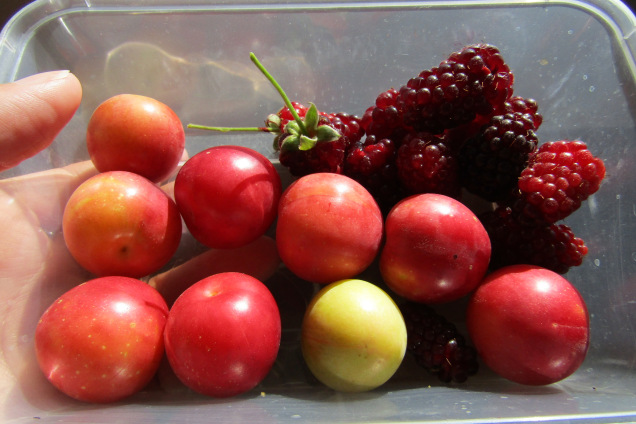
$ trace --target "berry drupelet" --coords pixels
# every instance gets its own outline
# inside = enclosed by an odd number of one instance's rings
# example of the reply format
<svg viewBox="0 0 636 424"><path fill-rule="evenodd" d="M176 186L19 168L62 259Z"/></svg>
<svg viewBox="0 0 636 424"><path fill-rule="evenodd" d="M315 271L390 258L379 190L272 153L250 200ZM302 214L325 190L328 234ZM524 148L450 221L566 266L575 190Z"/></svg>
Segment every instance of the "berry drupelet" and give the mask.
<svg viewBox="0 0 636 424"><path fill-rule="evenodd" d="M515 203L515 209L523 211L528 219L549 223L553 223L568 216L580 207L581 203L598 190L605 175L605 167L603 161L592 154L588 149L586 144L580 141L562 141L543 143L530 158L527 166L521 173L518 183L518 199Z"/></svg>
<svg viewBox="0 0 636 424"><path fill-rule="evenodd" d="M514 77L497 48L485 43L465 47L461 51L453 53L438 66L422 72L399 89L395 104L401 115L403 124L418 131L425 131L433 133L440 133L447 129L472 122L478 115L489 116L496 110L504 108L504 104L512 95Z"/></svg>
<svg viewBox="0 0 636 424"><path fill-rule="evenodd" d="M478 369L477 353L475 349L467 344L464 337L460 334L455 325L448 321L428 305L408 302L400 307L407 327L407 352L414 356L417 363L430 373L437 376L441 382L464 382L469 377L477 373Z"/></svg>
<svg viewBox="0 0 636 424"><path fill-rule="evenodd" d="M386 212L403 197L403 191L398 182L397 169L395 158L396 154L396 147L392 139L386 138L380 139L373 135L368 135L350 146L346 158L344 174L356 180L368 190L376 200L382 210Z"/></svg>
<svg viewBox="0 0 636 424"><path fill-rule="evenodd" d="M460 195L460 188L458 174L458 168L455 153L451 148L444 135L436 135L424 132L408 134L403 140L398 150L396 159L399 181L409 194L426 193L437 193L456 198Z"/></svg>
<svg viewBox="0 0 636 424"><path fill-rule="evenodd" d="M564 275L572 267L581 265L583 259L588 252L587 247L582 239L575 236L571 228L564 224L549 224L533 222L528 223L510 207L500 206L493 211L483 213L479 217L490 237L492 250L490 267L496 269L506 266L518 264L529 264L543 267Z"/></svg>
<svg viewBox="0 0 636 424"><path fill-rule="evenodd" d="M535 133L535 125L532 115L518 112L495 116L476 134L464 142L459 152L458 157L461 184L469 191L489 201L502 201L511 198L516 189L519 176L526 166L530 155L537 149L538 139Z"/></svg>

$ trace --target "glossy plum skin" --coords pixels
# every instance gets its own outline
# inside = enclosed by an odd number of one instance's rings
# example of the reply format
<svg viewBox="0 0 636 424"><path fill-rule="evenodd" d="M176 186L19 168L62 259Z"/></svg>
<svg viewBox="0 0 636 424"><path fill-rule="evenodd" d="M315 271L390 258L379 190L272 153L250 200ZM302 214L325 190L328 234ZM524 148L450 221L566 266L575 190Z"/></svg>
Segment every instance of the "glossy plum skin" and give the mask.
<svg viewBox="0 0 636 424"><path fill-rule="evenodd" d="M399 202L388 214L385 225L386 240L380 256L380 270L385 282L397 294L413 301L424 303L442 303L459 299L475 289L486 273L490 259L491 247L487 232L473 212L460 202L445 195L428 193L408 197Z"/></svg>
<svg viewBox="0 0 636 424"><path fill-rule="evenodd" d="M278 203L282 190L280 177L273 165L265 156L249 148L237 146L217 146L205 150L196 154L185 163L177 175L174 188L176 202L188 229L195 238L203 244L211 248L236 248L250 243L265 233L276 217Z"/></svg>
<svg viewBox="0 0 636 424"><path fill-rule="evenodd" d="M119 170L133 172L143 176L154 182L159 182L168 178L176 169L185 149L185 135L182 123L177 115L169 106L150 97L132 94L120 94L107 99L96 108L88 123L86 138L88 152L96 168L101 172Z"/></svg>
<svg viewBox="0 0 636 424"><path fill-rule="evenodd" d="M298 277L311 282L326 284L343 279L353 277L367 268L377 256L383 236L383 218L377 203L364 187L352 179L343 175L328 173L315 173L300 178L292 183L282 195L279 207L276 235L277 245L282 262Z"/></svg>
<svg viewBox="0 0 636 424"><path fill-rule="evenodd" d="M502 377L521 384L532 385L545 385L557 382L567 377L579 368L585 357L589 346L589 319L586 305L580 294L572 284L562 276L546 269L527 265L515 265L500 269L488 276L471 297L468 305L466 321L470 337L486 365Z"/></svg>
<svg viewBox="0 0 636 424"><path fill-rule="evenodd" d="M66 205L63 216L63 235L69 251L80 265L97 276L116 275L139 278L157 271L173 256L180 242L182 230L181 218L175 203L157 186L142 176L125 171L112 171L98 174L85 181L73 192Z"/></svg>
<svg viewBox="0 0 636 424"><path fill-rule="evenodd" d="M402 363L406 350L407 338L406 325L398 307L388 294L375 285L363 280L349 279L336 282L324 287L312 300L306 310L302 324L301 335L301 343L303 356L313 375L324 384L334 390L346 392L360 392L372 390L382 385L392 377Z"/></svg>
<svg viewBox="0 0 636 424"><path fill-rule="evenodd" d="M270 370L277 356L281 337L281 321L277 304L268 288L258 280L245 274L234 272L225 272L208 277L196 283L184 291L171 308L164 335L167 358L177 377L192 390L213 397L231 397L250 390L263 380Z"/></svg>
<svg viewBox="0 0 636 424"><path fill-rule="evenodd" d="M126 277L110 276L91 280L72 289L61 296L44 312L37 325L35 335L35 347L38 364L49 381L60 390L69 396L85 402L106 403L123 399L143 389L152 378L158 368L164 353L163 332L168 315L168 307L159 293L142 281Z"/></svg>

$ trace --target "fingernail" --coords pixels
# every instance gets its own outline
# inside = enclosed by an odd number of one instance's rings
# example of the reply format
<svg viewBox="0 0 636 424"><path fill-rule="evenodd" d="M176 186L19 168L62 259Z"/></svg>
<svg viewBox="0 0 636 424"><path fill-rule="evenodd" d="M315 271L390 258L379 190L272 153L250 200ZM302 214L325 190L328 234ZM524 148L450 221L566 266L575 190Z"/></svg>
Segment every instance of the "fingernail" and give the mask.
<svg viewBox="0 0 636 424"><path fill-rule="evenodd" d="M64 79L70 74L70 70L57 70L55 71L49 71L36 74L18 80L14 83L25 84L44 83L52 81Z"/></svg>

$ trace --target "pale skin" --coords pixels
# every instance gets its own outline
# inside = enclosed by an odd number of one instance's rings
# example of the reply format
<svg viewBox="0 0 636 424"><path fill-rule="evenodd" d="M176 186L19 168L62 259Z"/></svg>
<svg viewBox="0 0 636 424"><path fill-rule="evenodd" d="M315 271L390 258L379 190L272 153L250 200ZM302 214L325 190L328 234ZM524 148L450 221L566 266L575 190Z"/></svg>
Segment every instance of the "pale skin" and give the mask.
<svg viewBox="0 0 636 424"><path fill-rule="evenodd" d="M39 375L34 353L32 336L40 314L58 296L87 277L87 273L80 268L69 255L59 231L64 204L74 188L97 171L90 162L82 162L63 168L12 178L0 180L0 315L0 402L5 406L16 400L18 390L43 400L54 395ZM79 106L82 96L81 84L73 74L63 71L55 71L36 75L8 84L0 85L0 171L11 168L49 146L64 126L68 123Z"/></svg>

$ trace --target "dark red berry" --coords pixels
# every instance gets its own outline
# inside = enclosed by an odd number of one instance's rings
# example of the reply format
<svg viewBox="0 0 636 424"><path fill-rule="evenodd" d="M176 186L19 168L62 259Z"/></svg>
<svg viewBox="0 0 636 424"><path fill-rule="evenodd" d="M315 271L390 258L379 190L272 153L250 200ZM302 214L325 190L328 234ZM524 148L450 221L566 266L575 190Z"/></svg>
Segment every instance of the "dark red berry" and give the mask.
<svg viewBox="0 0 636 424"><path fill-rule="evenodd" d="M499 115L504 115L514 113L521 113L533 122L535 133L543 121L542 115L538 113L538 105L536 101L532 99L527 99L517 96L513 96L496 109L491 114L485 115L477 115L473 121L445 131L448 140L452 140L453 145L460 147L469 139L476 136L482 129L483 126L488 124L493 117Z"/></svg>
<svg viewBox="0 0 636 424"><path fill-rule="evenodd" d="M399 200L402 196L397 176L397 167L395 162L396 150L395 145L391 139L379 139L375 136L369 134L365 139L351 145L346 158L345 174L362 184L374 197L384 209L389 208Z"/></svg>
<svg viewBox="0 0 636 424"><path fill-rule="evenodd" d="M524 98L519 96L513 96L504 103L504 109L502 114L513 113L520 113L526 115L530 115L532 121L534 125L534 131L538 130L543 121L543 117L538 111L538 103L533 99Z"/></svg>
<svg viewBox="0 0 636 424"><path fill-rule="evenodd" d="M313 173L324 172L342 173L346 147L346 143L342 138L334 141L317 143L314 147L308 150L288 149L281 149L279 155L279 160L282 165L288 168L291 174L295 176L301 176ZM289 135L284 133L276 138L277 142L282 145Z"/></svg>
<svg viewBox="0 0 636 424"><path fill-rule="evenodd" d="M467 344L464 337L460 334L455 325L450 322L428 305L408 303L401 306L407 329L407 350L415 359L418 364L444 382L464 382L469 377L477 373L478 369L477 355L475 349Z"/></svg>
<svg viewBox="0 0 636 424"><path fill-rule="evenodd" d="M511 198L517 187L517 183L522 170L526 167L530 155L537 149L538 139L534 131L534 122L531 115L517 112L494 116L475 136L470 138L462 144L458 156L461 184L469 191L489 201L501 201Z"/></svg>
<svg viewBox="0 0 636 424"><path fill-rule="evenodd" d="M352 145L360 141L365 133L360 118L356 116L341 112L336 113L324 114L328 119L331 126L340 132L343 136L347 138L347 144Z"/></svg>
<svg viewBox="0 0 636 424"><path fill-rule="evenodd" d="M421 193L434 193L443 194L453 197L458 197L460 192L457 162L454 152L450 148L444 135L434 135L430 133L420 132L406 136L398 150L396 159L398 175L400 182L410 194Z"/></svg>
<svg viewBox="0 0 636 424"><path fill-rule="evenodd" d="M400 89L396 101L397 108L401 111L404 125L419 131L425 131L437 134L451 128L471 122L479 115L491 115L496 109L502 109L505 101L513 94L513 75L496 48L485 43L466 47L460 51L452 54L437 67L423 71Z"/></svg>
<svg viewBox="0 0 636 424"><path fill-rule="evenodd" d="M290 121L294 121L295 119L288 107L284 105L278 112L274 114L270 114L267 118L265 122L266 126L271 132L275 134L279 134L283 132L286 126ZM304 118L306 114L308 108L301 104L297 102L291 102L294 109L300 118Z"/></svg>
<svg viewBox="0 0 636 424"><path fill-rule="evenodd" d="M376 99L375 105L368 108L362 118L362 124L366 134L375 136L380 139L385 138L390 138L397 142L408 130L402 120L402 114L397 105L398 91L392 88L379 94Z"/></svg>
<svg viewBox="0 0 636 424"><path fill-rule="evenodd" d="M561 274L565 274L572 267L581 265L583 259L588 252L587 247L582 239L575 236L571 228L564 224L560 225L534 222L528 223L510 207L500 206L496 210L479 215L481 220L490 237L492 250L490 267L494 270L508 265L527 264L540 266Z"/></svg>
<svg viewBox="0 0 636 424"><path fill-rule="evenodd" d="M299 176L321 172L343 173L345 164L346 153L350 145L359 141L364 134L359 117L342 113L335 113L329 114L318 111L313 105L307 108L297 103L292 103L305 128L302 128L296 121L288 108L284 107L275 115L270 115L266 121L266 125L275 133L279 132L274 140L275 149L279 151L279 160L281 164L289 169L292 175Z"/></svg>
<svg viewBox="0 0 636 424"><path fill-rule="evenodd" d="M566 217L579 208L582 202L598 190L605 175L605 167L603 161L595 156L587 149L587 145L580 141L558 141L542 144L530 158L527 166L521 173L518 184L520 201L516 208L523 210L526 215L532 218L549 223L553 223Z"/></svg>

